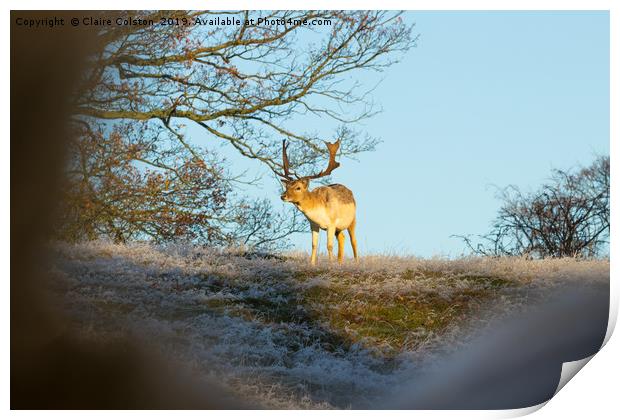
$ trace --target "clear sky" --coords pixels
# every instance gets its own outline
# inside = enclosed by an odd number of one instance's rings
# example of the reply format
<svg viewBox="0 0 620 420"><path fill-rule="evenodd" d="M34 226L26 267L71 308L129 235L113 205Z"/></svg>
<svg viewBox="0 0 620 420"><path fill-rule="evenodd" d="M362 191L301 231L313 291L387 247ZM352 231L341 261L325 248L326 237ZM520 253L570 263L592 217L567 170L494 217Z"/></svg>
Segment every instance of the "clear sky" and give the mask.
<svg viewBox="0 0 620 420"><path fill-rule="evenodd" d="M384 111L357 127L383 140L375 152L359 155L359 162L342 159L342 166L331 176L334 182L345 184L354 192L358 205L358 242L361 253L403 253L421 256L459 256L464 249L462 241L449 237L454 234L482 234L486 232L499 206L492 185L505 186L512 183L526 190L535 188L547 178L552 168L568 168L591 162L596 154L609 154L609 17L607 12L425 12L407 12L405 19L415 24L420 37L417 48L410 50L403 59L380 76L383 80L372 95ZM280 187L271 177L266 177L261 188L248 193L271 198L278 207ZM259 167L224 147L219 151L229 158L234 170ZM310 236L308 232L293 237L296 249L310 250ZM370 86L379 80L376 74L358 74L356 79ZM188 135L206 137L202 130L190 129ZM309 121L295 121L293 127L304 127ZM322 233L320 247L325 253L325 239Z"/></svg>

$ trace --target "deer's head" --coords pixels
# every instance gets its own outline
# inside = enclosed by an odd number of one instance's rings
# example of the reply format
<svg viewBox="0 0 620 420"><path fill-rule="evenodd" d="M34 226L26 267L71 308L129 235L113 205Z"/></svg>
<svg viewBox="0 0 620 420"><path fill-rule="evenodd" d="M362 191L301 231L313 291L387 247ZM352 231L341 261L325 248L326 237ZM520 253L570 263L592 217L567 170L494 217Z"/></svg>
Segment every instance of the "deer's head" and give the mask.
<svg viewBox="0 0 620 420"><path fill-rule="evenodd" d="M302 177L291 175L289 162L286 150L287 145L285 140L283 140L282 156L283 162L283 173L275 172L281 179L285 190L281 197L282 201L290 202L297 204L302 200L307 193L310 180L328 176L332 171L340 166L340 163L336 161L336 154L340 145L340 140L333 143L325 142L327 148L329 153L329 160L327 168L318 174L303 176Z"/></svg>
<svg viewBox="0 0 620 420"><path fill-rule="evenodd" d="M284 193L281 195L281 199L286 202L290 202L296 204L300 202L308 191L309 180L305 179L301 179L297 180L282 180L283 185L285 189Z"/></svg>

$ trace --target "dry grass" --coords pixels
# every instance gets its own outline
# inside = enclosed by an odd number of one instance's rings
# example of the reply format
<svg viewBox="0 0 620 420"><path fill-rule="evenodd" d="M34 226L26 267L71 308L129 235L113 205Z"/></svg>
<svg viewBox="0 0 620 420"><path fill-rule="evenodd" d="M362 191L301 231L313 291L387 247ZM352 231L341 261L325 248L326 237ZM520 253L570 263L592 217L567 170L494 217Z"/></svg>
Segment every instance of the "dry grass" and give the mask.
<svg viewBox="0 0 620 420"><path fill-rule="evenodd" d="M535 261L516 258L468 258L453 260L387 256L367 256L358 264L348 261L344 264L309 266L304 255L289 254L276 258L247 258L237 252L223 252L187 245L161 247L145 244L117 245L104 242L92 242L78 245L54 245L58 256L51 270L56 275L55 290L66 298L66 309L84 333L105 337L127 332L157 343L161 351L185 362L200 374L217 376L234 389L270 407L346 407L362 398L369 403L437 354L457 348L475 330L495 317L511 314L530 302L547 298L553 290L569 283L589 287L608 284L609 261L579 261L570 259Z"/></svg>

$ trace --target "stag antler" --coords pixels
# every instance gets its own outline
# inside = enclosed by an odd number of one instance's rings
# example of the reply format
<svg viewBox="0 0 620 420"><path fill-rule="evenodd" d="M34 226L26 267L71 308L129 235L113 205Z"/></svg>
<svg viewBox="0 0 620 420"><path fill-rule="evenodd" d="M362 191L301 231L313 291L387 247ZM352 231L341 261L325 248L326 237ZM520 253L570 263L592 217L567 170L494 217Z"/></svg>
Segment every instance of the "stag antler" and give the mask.
<svg viewBox="0 0 620 420"><path fill-rule="evenodd" d="M283 140L282 147L282 157L284 173L276 172L277 175L286 180L291 181L295 179L314 179L323 177L331 174L332 171L340 166L340 163L336 161L336 155L340 145L340 140L333 143L324 142L329 152L329 158L328 167L320 173L301 177L291 175L289 162L287 154L287 144L286 140Z"/></svg>
<svg viewBox="0 0 620 420"><path fill-rule="evenodd" d="M287 179L288 180L293 180L293 178L290 174L289 169L289 162L286 150L287 144L286 146L286 141L284 138L282 148L282 153L283 167L284 171L283 178Z"/></svg>
<svg viewBox="0 0 620 420"><path fill-rule="evenodd" d="M310 175L302 177L302 179L314 179L319 178L330 175L332 171L340 166L340 163L336 161L336 155L338 150L340 146L340 140L333 143L325 142L327 148L329 152L329 160L328 167L324 170L318 174Z"/></svg>

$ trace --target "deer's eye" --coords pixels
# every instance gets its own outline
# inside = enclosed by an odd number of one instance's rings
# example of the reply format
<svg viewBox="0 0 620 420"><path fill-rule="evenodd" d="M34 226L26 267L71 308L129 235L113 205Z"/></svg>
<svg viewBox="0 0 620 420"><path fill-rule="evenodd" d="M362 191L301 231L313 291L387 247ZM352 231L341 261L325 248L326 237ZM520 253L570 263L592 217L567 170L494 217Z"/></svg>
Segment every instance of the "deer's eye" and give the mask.
<svg viewBox="0 0 620 420"><path fill-rule="evenodd" d="M297 187L296 190L296 191L300 191L301 189L301 187Z"/></svg>

